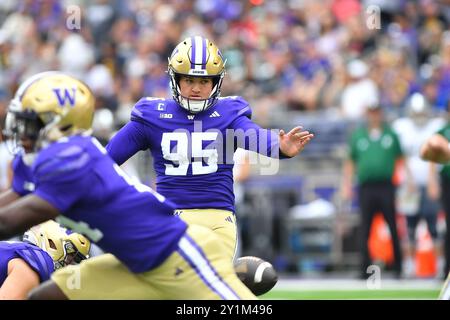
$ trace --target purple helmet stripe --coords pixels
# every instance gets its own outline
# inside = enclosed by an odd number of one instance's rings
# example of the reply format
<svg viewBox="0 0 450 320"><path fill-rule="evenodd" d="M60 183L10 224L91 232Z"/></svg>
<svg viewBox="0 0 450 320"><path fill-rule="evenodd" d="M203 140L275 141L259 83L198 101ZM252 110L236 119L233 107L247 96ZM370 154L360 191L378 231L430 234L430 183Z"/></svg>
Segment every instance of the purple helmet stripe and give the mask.
<svg viewBox="0 0 450 320"><path fill-rule="evenodd" d="M202 69L206 69L206 60L207 44L207 40L206 38L201 42L203 42L202 51Z"/></svg>
<svg viewBox="0 0 450 320"><path fill-rule="evenodd" d="M191 43L192 47L191 52L191 69L194 69L195 67L195 60L196 52L195 37L191 37Z"/></svg>

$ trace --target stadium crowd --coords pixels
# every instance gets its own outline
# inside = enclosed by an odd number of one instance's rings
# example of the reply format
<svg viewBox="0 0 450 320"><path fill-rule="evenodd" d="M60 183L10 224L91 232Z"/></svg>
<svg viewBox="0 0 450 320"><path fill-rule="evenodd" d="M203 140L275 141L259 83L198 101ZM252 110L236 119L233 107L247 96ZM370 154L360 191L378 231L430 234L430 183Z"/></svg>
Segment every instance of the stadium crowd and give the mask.
<svg viewBox="0 0 450 320"><path fill-rule="evenodd" d="M114 112L117 125L128 121L130 107L140 96L168 96L167 59L171 50L181 39L196 34L201 34L215 40L227 61L228 80L224 86L222 94L242 94L251 102L256 118L262 122L267 121L271 113L298 110L311 112L326 108L338 108L344 117L357 118L363 115L363 99L374 99L373 95L379 95L382 106L400 116L407 98L416 91L422 91L436 110L445 110L449 99L450 77L450 35L447 31L450 18L450 10L444 1L427 0L415 1L371 1L339 0L303 1L225 1L221 0L171 1L56 0L36 1L24 0L20 1L2 1L0 8L0 43L1 101L7 101L19 82L31 74L50 69L59 69L82 77L101 99L96 108L107 108ZM371 11L371 5L376 5L381 15L377 26L377 11ZM348 63L358 58L364 63ZM80 25L74 15L80 13Z"/></svg>
<svg viewBox="0 0 450 320"><path fill-rule="evenodd" d="M444 117L450 105L450 8L448 0L393 1L321 0L317 1L211 0L123 0L2 0L0 4L0 120L4 119L9 101L20 83L33 74L48 70L61 70L84 80L92 89L97 99L96 110L112 122L115 131L128 122L133 105L143 96L170 97L169 79L166 73L167 61L172 49L180 40L193 35L200 35L210 38L217 44L226 60L227 79L222 88L222 96L241 95L251 103L255 122L268 127L274 117L289 119L291 113L300 111L312 117L326 111L340 119L359 122L366 118L366 109L375 104L380 105L390 121L405 116L409 98L418 91L426 98L434 115ZM8 155L2 148L0 169L2 188L8 184L6 165Z"/></svg>

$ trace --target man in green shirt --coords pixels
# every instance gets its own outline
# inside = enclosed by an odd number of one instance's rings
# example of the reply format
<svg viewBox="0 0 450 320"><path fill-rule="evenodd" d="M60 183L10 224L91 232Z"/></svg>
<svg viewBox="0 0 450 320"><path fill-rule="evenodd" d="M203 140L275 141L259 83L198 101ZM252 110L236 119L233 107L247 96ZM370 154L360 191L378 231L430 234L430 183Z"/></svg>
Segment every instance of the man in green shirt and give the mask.
<svg viewBox="0 0 450 320"><path fill-rule="evenodd" d="M398 137L390 127L384 123L382 109L377 105L371 105L367 111L367 124L355 130L352 134L349 142L350 150L349 157L344 164L343 196L344 200L352 200L353 177L356 173L358 189L358 197L361 214L361 231L362 235L360 251L362 260L360 272L361 278L368 278L368 267L372 264L368 248L368 241L372 223L375 213L382 212L390 230L393 245L394 257L393 269L396 277L400 277L402 268L402 257L396 224L395 187L392 180L397 160L402 160L403 156Z"/></svg>

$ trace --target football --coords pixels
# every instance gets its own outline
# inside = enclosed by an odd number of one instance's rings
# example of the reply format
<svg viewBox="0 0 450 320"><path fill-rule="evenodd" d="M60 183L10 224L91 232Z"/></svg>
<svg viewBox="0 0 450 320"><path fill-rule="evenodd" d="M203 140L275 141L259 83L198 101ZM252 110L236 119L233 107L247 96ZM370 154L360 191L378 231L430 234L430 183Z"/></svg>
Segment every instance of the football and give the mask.
<svg viewBox="0 0 450 320"><path fill-rule="evenodd" d="M236 273L241 281L257 296L264 294L271 290L275 285L277 283L278 277L277 273L272 264L260 258L252 256L245 256L237 259L234 264L235 269Z"/></svg>

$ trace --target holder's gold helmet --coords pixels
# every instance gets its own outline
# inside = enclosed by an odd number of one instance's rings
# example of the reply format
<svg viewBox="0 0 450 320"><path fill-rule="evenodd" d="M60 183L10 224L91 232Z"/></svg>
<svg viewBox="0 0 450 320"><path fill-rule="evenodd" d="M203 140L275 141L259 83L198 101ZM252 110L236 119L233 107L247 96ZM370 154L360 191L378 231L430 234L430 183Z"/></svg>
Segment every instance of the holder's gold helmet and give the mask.
<svg viewBox="0 0 450 320"><path fill-rule="evenodd" d="M56 141L62 137L85 132L90 133L94 111L95 99L89 88L82 82L68 75L59 72L51 71L40 73L27 79L18 89L9 106L5 126L4 135L16 146L23 147L21 141L27 140L32 141L33 146L30 151L35 151L42 147L43 142ZM14 153L18 151L16 147Z"/></svg>
<svg viewBox="0 0 450 320"><path fill-rule="evenodd" d="M180 106L192 113L197 113L206 110L215 104L220 94L220 90L225 72L225 61L222 56L218 47L208 39L198 36L187 38L178 44L173 51L169 59L168 70L173 98L178 102ZM213 81L213 89L208 99L204 100L193 100L181 95L179 84L179 80L181 75L193 77L210 77Z"/></svg>
<svg viewBox="0 0 450 320"><path fill-rule="evenodd" d="M67 229L62 227L52 219L48 221L33 227L26 232L23 237L23 241L31 243L39 247L48 253L52 257L56 270L70 264L76 264L89 257L90 245L90 241L82 235L77 233L70 233Z"/></svg>

